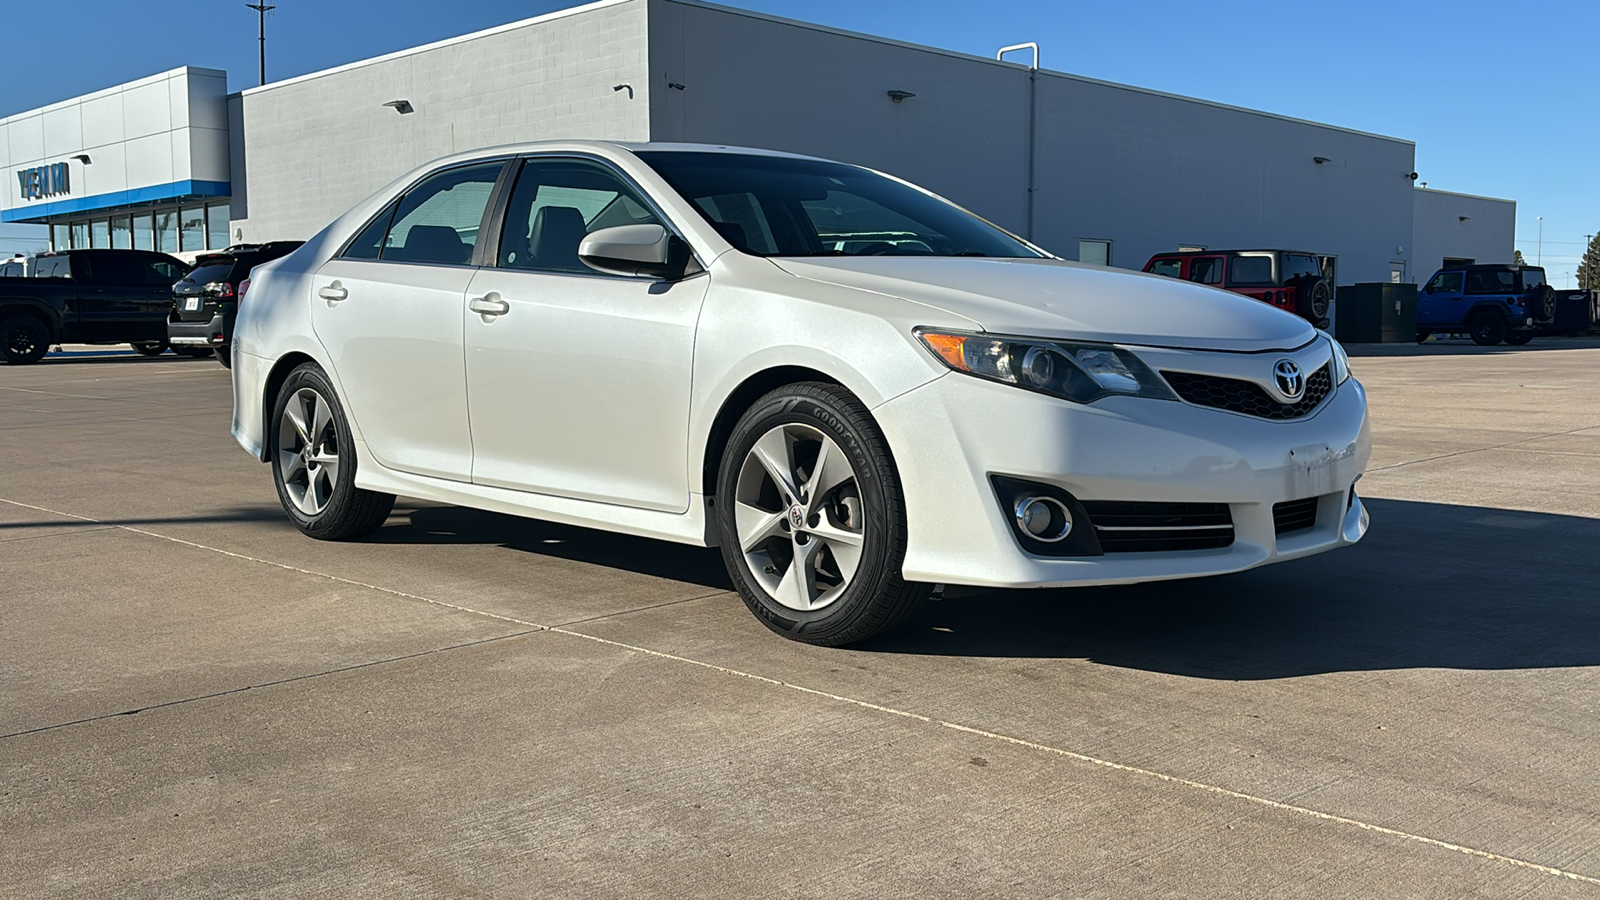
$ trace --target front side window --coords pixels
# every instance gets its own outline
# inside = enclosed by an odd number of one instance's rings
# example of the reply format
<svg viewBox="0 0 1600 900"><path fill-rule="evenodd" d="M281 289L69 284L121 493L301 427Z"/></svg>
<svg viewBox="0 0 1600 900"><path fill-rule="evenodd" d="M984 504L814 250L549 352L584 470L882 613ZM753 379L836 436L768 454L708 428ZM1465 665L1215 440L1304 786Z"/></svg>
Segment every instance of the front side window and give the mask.
<svg viewBox="0 0 1600 900"><path fill-rule="evenodd" d="M1179 279L1181 270L1181 259L1160 259L1153 262L1149 270L1150 273Z"/></svg>
<svg viewBox="0 0 1600 900"><path fill-rule="evenodd" d="M1463 273L1457 272L1441 272L1432 280L1426 289L1427 293L1458 293L1462 290Z"/></svg>
<svg viewBox="0 0 1600 900"><path fill-rule="evenodd" d="M452 265L466 265L471 262L481 222L492 190L503 168L502 161L448 169L430 176L401 198L382 244L379 258L383 260Z"/></svg>
<svg viewBox="0 0 1600 900"><path fill-rule="evenodd" d="M987 222L925 191L861 168L827 161L762 155L703 152L649 151L637 154L690 203L733 246L743 252L763 256L927 255L1038 258L1041 254Z"/></svg>
<svg viewBox="0 0 1600 900"><path fill-rule="evenodd" d="M1515 274L1509 270L1475 270L1467 272L1466 283L1467 293L1476 294L1503 293L1513 292L1515 288Z"/></svg>
<svg viewBox="0 0 1600 900"><path fill-rule="evenodd" d="M609 168L585 159L528 159L519 174L507 208L496 261L500 267L593 275L598 274L579 260L578 248L585 235L602 228L639 224L664 224L634 189Z"/></svg>
<svg viewBox="0 0 1600 900"><path fill-rule="evenodd" d="M1254 256L1237 255L1231 258L1228 276L1229 285L1248 286L1269 286L1274 284L1271 257L1266 255Z"/></svg>
<svg viewBox="0 0 1600 900"><path fill-rule="evenodd" d="M1222 284L1223 268L1223 257L1196 257L1191 260L1190 265L1188 280L1202 284L1217 285Z"/></svg>

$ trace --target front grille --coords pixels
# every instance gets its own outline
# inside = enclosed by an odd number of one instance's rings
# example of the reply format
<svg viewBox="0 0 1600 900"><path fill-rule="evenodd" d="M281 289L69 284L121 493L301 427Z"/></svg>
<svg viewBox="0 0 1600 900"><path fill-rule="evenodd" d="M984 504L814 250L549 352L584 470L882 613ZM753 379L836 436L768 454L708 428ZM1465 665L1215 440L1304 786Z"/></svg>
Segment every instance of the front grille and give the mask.
<svg viewBox="0 0 1600 900"><path fill-rule="evenodd" d="M1299 500L1282 502L1274 505L1273 514L1276 535L1280 536L1313 527L1316 523L1319 498L1312 497Z"/></svg>
<svg viewBox="0 0 1600 900"><path fill-rule="evenodd" d="M1104 553L1202 550L1226 548L1233 543L1234 531L1230 509L1226 504L1107 501L1086 501L1082 505L1089 518Z"/></svg>
<svg viewBox="0 0 1600 900"><path fill-rule="evenodd" d="M1324 365L1308 378L1304 394L1297 403L1283 404L1272 398L1262 386L1254 382L1217 376L1165 371L1161 374L1183 400L1192 404L1275 420L1295 419L1306 415L1316 408L1331 391L1333 386L1328 365Z"/></svg>

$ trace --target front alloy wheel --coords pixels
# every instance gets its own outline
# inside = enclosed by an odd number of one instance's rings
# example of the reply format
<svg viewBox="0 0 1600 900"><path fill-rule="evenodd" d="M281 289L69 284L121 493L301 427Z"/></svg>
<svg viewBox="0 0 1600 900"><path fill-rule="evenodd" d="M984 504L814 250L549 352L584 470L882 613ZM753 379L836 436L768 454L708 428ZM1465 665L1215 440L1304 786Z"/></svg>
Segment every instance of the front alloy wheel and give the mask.
<svg viewBox="0 0 1600 900"><path fill-rule="evenodd" d="M734 424L721 457L713 506L721 549L730 577L747 607L767 627L792 640L833 647L860 641L895 627L912 613L930 593L929 585L904 582L901 571L907 543L906 512L898 474L884 436L860 401L837 384L801 383L778 388L757 400Z"/></svg>
<svg viewBox="0 0 1600 900"><path fill-rule="evenodd" d="M741 550L756 581L770 598L790 609L801 611L819 610L833 603L848 588L860 565L865 523L855 471L836 443L816 428L798 422L772 427L751 447L738 477L733 509Z"/></svg>

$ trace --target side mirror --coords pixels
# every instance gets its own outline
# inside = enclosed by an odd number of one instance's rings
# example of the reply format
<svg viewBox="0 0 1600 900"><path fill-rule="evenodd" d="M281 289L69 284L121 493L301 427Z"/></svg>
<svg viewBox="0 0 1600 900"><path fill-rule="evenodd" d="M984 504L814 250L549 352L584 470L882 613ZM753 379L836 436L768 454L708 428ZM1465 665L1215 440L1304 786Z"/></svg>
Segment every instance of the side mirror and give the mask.
<svg viewBox="0 0 1600 900"><path fill-rule="evenodd" d="M585 235L579 246L579 258L584 264L602 273L633 277L646 276L666 280L681 278L685 275L692 255L687 243L657 223L608 227Z"/></svg>

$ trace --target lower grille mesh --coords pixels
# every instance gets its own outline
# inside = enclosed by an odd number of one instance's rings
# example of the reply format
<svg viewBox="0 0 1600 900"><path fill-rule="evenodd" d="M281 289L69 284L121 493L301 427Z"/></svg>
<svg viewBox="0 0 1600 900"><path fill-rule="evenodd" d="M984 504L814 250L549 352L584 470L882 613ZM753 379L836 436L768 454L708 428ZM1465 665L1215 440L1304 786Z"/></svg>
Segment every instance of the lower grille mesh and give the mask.
<svg viewBox="0 0 1600 900"><path fill-rule="evenodd" d="M1274 505L1273 510L1275 533L1279 536L1311 528L1316 524L1317 510L1319 498L1313 497L1300 500L1282 502Z"/></svg>

